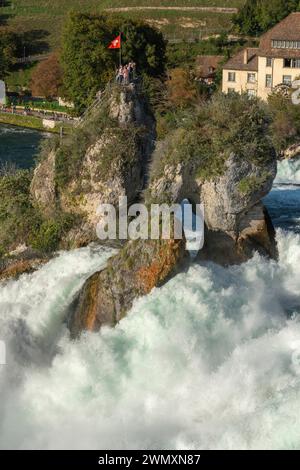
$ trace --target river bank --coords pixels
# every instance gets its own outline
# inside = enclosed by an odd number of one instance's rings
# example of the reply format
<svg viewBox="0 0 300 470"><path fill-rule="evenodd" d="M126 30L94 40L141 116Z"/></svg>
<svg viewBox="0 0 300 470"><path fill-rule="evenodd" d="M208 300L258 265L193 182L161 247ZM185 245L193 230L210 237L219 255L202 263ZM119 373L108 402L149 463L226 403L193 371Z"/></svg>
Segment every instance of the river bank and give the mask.
<svg viewBox="0 0 300 470"><path fill-rule="evenodd" d="M43 123L43 119L35 116L30 116L26 115L5 113L0 112L0 124L7 124L24 128L38 130L36 131L49 132L59 134L62 126L66 134L70 129L72 125L58 121L54 128L49 127L45 127Z"/></svg>

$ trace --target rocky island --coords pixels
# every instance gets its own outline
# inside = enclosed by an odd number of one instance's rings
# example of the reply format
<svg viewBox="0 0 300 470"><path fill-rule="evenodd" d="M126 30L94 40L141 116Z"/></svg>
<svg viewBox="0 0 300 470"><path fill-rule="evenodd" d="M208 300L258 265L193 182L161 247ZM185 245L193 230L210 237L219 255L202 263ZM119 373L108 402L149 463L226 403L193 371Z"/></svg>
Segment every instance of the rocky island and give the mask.
<svg viewBox="0 0 300 470"><path fill-rule="evenodd" d="M198 259L228 265L247 261L255 251L275 259L277 254L273 225L261 200L270 190L276 174L276 155L269 132L270 121L261 104L247 97L216 95L213 100L198 109L196 115L182 122L161 140L156 139L155 117L139 85L132 84L126 87L110 86L104 92L99 104L75 130L72 136L60 142L56 139L52 139L35 170L29 189L31 209L43 220L65 221L55 233L55 248L73 249L97 241L96 228L98 222L97 208L100 203L111 203L117 207L119 196L127 196L129 204L140 200L146 203L179 203L186 198L193 204L204 203L206 236L204 249L199 253ZM119 253L110 259L106 268L88 279L74 304L68 323L72 336L76 337L84 329L97 330L104 324L115 325L128 311L137 297L147 294L156 286L160 286L189 261L183 240L138 240L121 243ZM9 250L15 249L17 241L13 240ZM21 241L30 247L30 238Z"/></svg>

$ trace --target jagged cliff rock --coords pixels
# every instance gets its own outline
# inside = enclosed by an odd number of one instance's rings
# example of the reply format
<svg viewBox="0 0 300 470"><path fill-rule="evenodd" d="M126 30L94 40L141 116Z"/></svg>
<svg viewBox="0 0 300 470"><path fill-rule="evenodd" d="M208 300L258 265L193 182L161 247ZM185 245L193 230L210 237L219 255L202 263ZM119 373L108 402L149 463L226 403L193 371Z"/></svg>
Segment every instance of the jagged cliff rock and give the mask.
<svg viewBox="0 0 300 470"><path fill-rule="evenodd" d="M205 179L197 176L194 162L181 163L174 165L167 164L159 177L153 179L149 189L150 200L161 202L166 194L172 202L180 203L184 199L189 199L192 204L204 204L206 231L206 241L204 249L200 254L201 259L209 259L224 265L246 261L254 251L276 258L276 244L272 225L265 209L260 201L270 190L277 171L276 161L274 152L274 158L268 159L262 164L258 165L252 162L241 160L232 153L226 162L223 175L210 179Z"/></svg>
<svg viewBox="0 0 300 470"><path fill-rule="evenodd" d="M76 214L82 218L81 223L77 226L75 239L80 240L79 245L83 245L83 239L87 242L96 238L96 226L99 221L97 214L97 207L102 203L117 205L120 196L127 196L129 204L137 199L145 184L147 167L154 145L156 135L154 118L140 89L140 84L132 84L125 87L109 86L104 93L100 102L76 131L47 156L35 170L31 188L31 195L36 204L47 215L59 210L68 213Z"/></svg>
<svg viewBox="0 0 300 470"><path fill-rule="evenodd" d="M276 174L276 154L269 135L269 122L260 103L245 97L221 95L214 100L185 127L177 129L158 145L152 163L150 182L145 193L146 203L178 203L187 198L193 205L203 203L205 213L206 237L204 249L200 252L198 260L209 260L225 265L239 263L250 259L254 252L276 258L277 253L274 228L261 200L270 190ZM105 324L115 325L131 307L134 300L167 280L174 273L185 256L185 241L142 241L128 242L118 255L111 259L107 268L91 277L85 284L69 321L69 328L74 338L84 329L95 331Z"/></svg>
<svg viewBox="0 0 300 470"><path fill-rule="evenodd" d="M34 170L34 175L32 180L30 189L32 197L38 207L44 212L46 216L50 216L55 212L56 206L55 174L55 152L50 150L48 157L41 162Z"/></svg>
<svg viewBox="0 0 300 470"><path fill-rule="evenodd" d="M17 249L12 252L5 258L0 259L0 281L7 280L11 278L17 278L23 274L28 274L33 272L40 267L45 264L51 259L50 255L46 255L26 247L25 245L19 245Z"/></svg>
<svg viewBox="0 0 300 470"><path fill-rule="evenodd" d="M97 331L104 325L113 326L123 318L137 297L147 294L155 287L161 285L177 272L186 255L184 240L177 240L155 241L151 240L143 241L129 241L121 252L110 260L106 269L96 273L88 279L73 307L73 313L69 320L69 328L73 338L77 337L83 330Z"/></svg>
<svg viewBox="0 0 300 470"><path fill-rule="evenodd" d="M300 156L300 143L295 143L297 144L292 145L289 147L280 155L280 159L290 159L299 158Z"/></svg>

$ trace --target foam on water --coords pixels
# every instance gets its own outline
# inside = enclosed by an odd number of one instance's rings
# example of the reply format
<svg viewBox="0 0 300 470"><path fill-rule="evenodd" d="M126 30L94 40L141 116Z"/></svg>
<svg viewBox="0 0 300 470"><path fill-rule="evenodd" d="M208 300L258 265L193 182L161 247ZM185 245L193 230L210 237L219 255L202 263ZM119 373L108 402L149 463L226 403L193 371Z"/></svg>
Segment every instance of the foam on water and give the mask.
<svg viewBox="0 0 300 470"><path fill-rule="evenodd" d="M277 176L275 182L275 184L299 184L300 186L300 158L296 159L286 160L281 161L278 165L278 171Z"/></svg>
<svg viewBox="0 0 300 470"><path fill-rule="evenodd" d="M277 236L280 255L279 262L265 260L257 255L246 264L227 269L211 264L192 264L187 272L179 274L163 287L155 289L151 294L137 301L128 316L114 329L105 328L99 333L85 333L78 341L71 341L63 321L70 304L86 278L101 267L112 252L88 248L61 254L35 273L0 285L0 338L7 342L7 366L0 366L0 448L69 449L131 449L135 448L168 449L300 449L300 235L278 229ZM299 207L299 193L296 188L277 185L266 202L279 217ZM279 175L285 173L285 183L289 183L284 162L279 167Z"/></svg>
<svg viewBox="0 0 300 470"><path fill-rule="evenodd" d="M61 327L64 309L89 273L99 268L108 255L84 249L71 253L64 253L34 274L27 275L0 288L1 331L8 342L8 364L1 367L0 440L1 448L244 448L300 448L299 426L300 376L297 357L300 347L300 325L298 315L300 311L300 239L298 235L279 232L280 263L267 261L257 256L243 266L226 269L212 265L192 265L187 273L181 273L162 288L156 289L148 296L137 301L129 315L113 330L106 328L100 333L86 333L79 341L71 342L66 329Z"/></svg>

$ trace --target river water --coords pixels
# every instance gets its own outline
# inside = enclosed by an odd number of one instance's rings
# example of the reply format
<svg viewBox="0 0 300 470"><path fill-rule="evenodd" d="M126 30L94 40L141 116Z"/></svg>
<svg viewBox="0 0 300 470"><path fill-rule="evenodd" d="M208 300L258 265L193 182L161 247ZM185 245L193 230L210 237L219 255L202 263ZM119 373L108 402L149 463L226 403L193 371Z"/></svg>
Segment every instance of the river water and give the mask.
<svg viewBox="0 0 300 470"><path fill-rule="evenodd" d="M34 164L35 155L37 154L39 145L43 137L47 135L47 134L32 130L19 127L0 124L0 165L6 162L12 163L20 168L31 168Z"/></svg>
<svg viewBox="0 0 300 470"><path fill-rule="evenodd" d="M63 320L66 310L86 278L104 265L111 252L90 247L61 254L36 272L0 286L0 335L7 343L7 365L0 366L0 448L27 449L243 449L300 449L300 237L299 233L300 181L297 163L279 163L279 174L273 190L266 200L276 225L280 258L278 262L266 260L257 255L247 263L226 269L212 264L192 264L188 272L179 274L163 287L155 289L151 294L137 301L128 316L114 329L105 328L99 333L86 333L77 341L71 341Z"/></svg>

